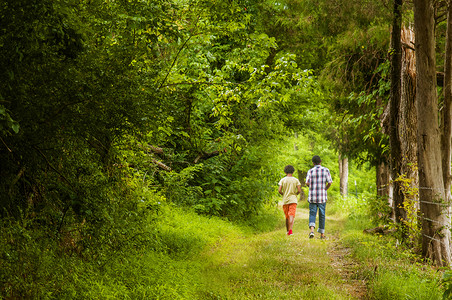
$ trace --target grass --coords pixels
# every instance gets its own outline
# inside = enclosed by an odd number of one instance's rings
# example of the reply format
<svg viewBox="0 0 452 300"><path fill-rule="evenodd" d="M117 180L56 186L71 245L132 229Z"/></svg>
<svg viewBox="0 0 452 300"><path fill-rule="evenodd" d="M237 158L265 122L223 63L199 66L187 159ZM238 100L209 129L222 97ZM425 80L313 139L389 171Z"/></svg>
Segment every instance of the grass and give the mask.
<svg viewBox="0 0 452 300"><path fill-rule="evenodd" d="M224 239L219 243L203 252L201 259L203 266L203 281L197 294L197 299L417 299L442 299L442 289L439 284L441 273L420 261L418 257L400 246L396 247L397 242L395 238L387 236L375 236L362 233L363 229L371 226L368 218L355 212L350 220L345 212L333 207L332 211L336 211L336 215L327 215L327 233L330 238L326 242L319 239L309 240L307 236L307 210L304 205L299 205L293 236L286 236L282 221L277 229L270 232Z"/></svg>
<svg viewBox="0 0 452 300"><path fill-rule="evenodd" d="M299 209L294 229L295 234L291 236L285 235L286 230L281 223L278 229L267 233L249 236L233 240L225 240L220 244L204 253L203 260L207 261L204 267L206 283L204 289L200 294L199 299L331 299L350 299L349 292L342 287L342 277L339 271L332 266L329 251L332 242L318 239L308 240L307 215L305 209ZM328 226L336 232L340 231L344 225L342 220L328 219Z"/></svg>
<svg viewBox="0 0 452 300"><path fill-rule="evenodd" d="M20 239L2 235L4 249L4 255L13 255L11 241L18 241L13 244L22 247L19 258L11 261L11 266L4 264L0 267L1 293L0 298L20 298L53 299L315 299L442 299L442 289L440 285L441 271L423 263L419 258L399 245L394 237L363 234L363 228L372 227L367 216L356 211L352 214L347 213L354 205L349 199L346 204L339 202L327 205L327 216L326 229L329 240L308 239L306 204L299 205L293 235L287 237L282 212L270 208L268 213L251 219L244 225L237 225L219 218L200 216L191 211L171 206L162 207L158 222L153 223L154 241L149 244L138 244L123 251L111 253L100 262L96 260L85 261L75 256L65 257L56 252L41 238L32 240L23 227L17 227L24 237ZM30 266L30 273L13 273L14 261L20 262L20 267ZM7 289L19 291L14 294Z"/></svg>
<svg viewBox="0 0 452 300"><path fill-rule="evenodd" d="M389 236L371 235L365 234L360 230L353 227L354 219L347 222L351 229L344 233L341 242L347 247L352 249L351 255L358 262L360 267L357 271L357 276L367 281L369 298L374 299L417 299L421 300L428 299L442 299L443 290L440 285L440 280L442 275L442 271L423 262L421 258L399 244L396 238Z"/></svg>

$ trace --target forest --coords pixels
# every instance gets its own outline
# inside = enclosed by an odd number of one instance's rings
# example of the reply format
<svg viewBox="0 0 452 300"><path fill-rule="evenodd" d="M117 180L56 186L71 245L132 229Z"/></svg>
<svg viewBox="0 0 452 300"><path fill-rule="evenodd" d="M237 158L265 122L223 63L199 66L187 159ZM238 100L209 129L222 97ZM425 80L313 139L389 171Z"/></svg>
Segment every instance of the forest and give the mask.
<svg viewBox="0 0 452 300"><path fill-rule="evenodd" d="M452 0L441 0L1 0L0 11L0 299L452 299L451 207L452 159ZM327 240L308 239L306 175L316 154L331 172L334 184L328 191ZM293 237L286 236L277 185L289 163L302 184Z"/></svg>

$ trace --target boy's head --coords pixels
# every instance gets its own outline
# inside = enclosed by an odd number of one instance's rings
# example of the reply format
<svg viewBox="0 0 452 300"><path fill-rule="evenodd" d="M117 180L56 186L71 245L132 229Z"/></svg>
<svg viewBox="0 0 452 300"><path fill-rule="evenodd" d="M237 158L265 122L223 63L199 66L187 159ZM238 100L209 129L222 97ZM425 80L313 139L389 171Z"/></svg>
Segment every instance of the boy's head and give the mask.
<svg viewBox="0 0 452 300"><path fill-rule="evenodd" d="M312 161L314 165L319 165L321 163L321 159L320 156L316 155L314 157L313 155Z"/></svg>
<svg viewBox="0 0 452 300"><path fill-rule="evenodd" d="M286 167L285 165L284 172L287 174L293 174L295 171L294 167L291 165L287 165Z"/></svg>

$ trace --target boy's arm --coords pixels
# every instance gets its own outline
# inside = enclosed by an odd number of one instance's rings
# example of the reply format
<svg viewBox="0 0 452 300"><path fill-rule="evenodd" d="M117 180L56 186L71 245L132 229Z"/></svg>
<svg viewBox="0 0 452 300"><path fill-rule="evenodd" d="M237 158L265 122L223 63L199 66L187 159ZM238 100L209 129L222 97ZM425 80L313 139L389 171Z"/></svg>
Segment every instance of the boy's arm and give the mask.
<svg viewBox="0 0 452 300"><path fill-rule="evenodd" d="M328 190L331 185L331 182L328 182L326 186L325 190Z"/></svg>
<svg viewBox="0 0 452 300"><path fill-rule="evenodd" d="M279 194L283 195L282 189L282 185L279 185L279 186L278 190Z"/></svg>
<svg viewBox="0 0 452 300"><path fill-rule="evenodd" d="M297 185L298 193L296 194L301 194L302 190L301 192L301 185Z"/></svg>

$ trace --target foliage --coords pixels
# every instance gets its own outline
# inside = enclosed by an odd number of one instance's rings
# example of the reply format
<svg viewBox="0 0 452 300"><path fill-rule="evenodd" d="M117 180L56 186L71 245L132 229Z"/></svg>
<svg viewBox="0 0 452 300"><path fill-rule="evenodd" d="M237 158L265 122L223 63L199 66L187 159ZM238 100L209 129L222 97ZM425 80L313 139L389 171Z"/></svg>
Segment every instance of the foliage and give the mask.
<svg viewBox="0 0 452 300"><path fill-rule="evenodd" d="M388 136L383 132L382 123L385 108L388 102L390 84L388 79L389 63L386 59L385 48L382 44L385 38L381 33L371 45L367 42L371 37L373 31L382 32L388 32L382 27L368 29L366 33L358 33L359 40L354 44L349 42L350 37L344 38L334 51L344 51L343 54L336 54L345 57L332 62L324 76L324 81L332 83L330 91L335 99L331 104L336 113L332 115L331 120L332 127L330 135L335 142L339 151L348 157L362 162L369 161L374 164L385 160L388 154ZM356 52L355 56L349 52Z"/></svg>
<svg viewBox="0 0 452 300"><path fill-rule="evenodd" d="M274 228L278 216L274 195L285 164L294 164L299 172L309 170L313 154L319 154L336 179L337 152L345 152L352 157L375 157L385 151L385 140L377 126L387 94L386 67L387 13L379 2L364 0L335 2L286 0L282 1L158 0L130 1L5 0L0 5L0 158L1 294L6 298L115 298L193 298L199 282L199 265L184 262L227 235L240 235L244 233L223 220L233 220L246 228L260 231ZM367 173L351 174L351 178L363 178L360 197L373 188L368 182ZM330 191L332 202L340 200L337 179Z"/></svg>
<svg viewBox="0 0 452 300"><path fill-rule="evenodd" d="M406 218L402 220L404 227L409 232L405 232L411 245L416 245L418 240L421 235L421 222L419 222L420 216L419 210L418 195L418 187L413 187L413 178L407 178L405 174L403 174L394 180L400 183L400 189L404 196L403 208L406 213Z"/></svg>
<svg viewBox="0 0 452 300"><path fill-rule="evenodd" d="M362 217L359 219L352 219L347 225L347 230L343 239L344 246L349 247L352 251L351 256L359 262L360 267L356 272L356 278L367 280L370 297L378 299L441 299L441 291L438 287L440 278L435 270L429 266L424 264L420 259L409 250L400 245L396 239L390 236L372 235L362 233L362 222L366 221Z"/></svg>
<svg viewBox="0 0 452 300"><path fill-rule="evenodd" d="M446 270L443 274L443 275L441 279L441 284L444 288L443 299L450 299L452 291L452 274L450 270Z"/></svg>

